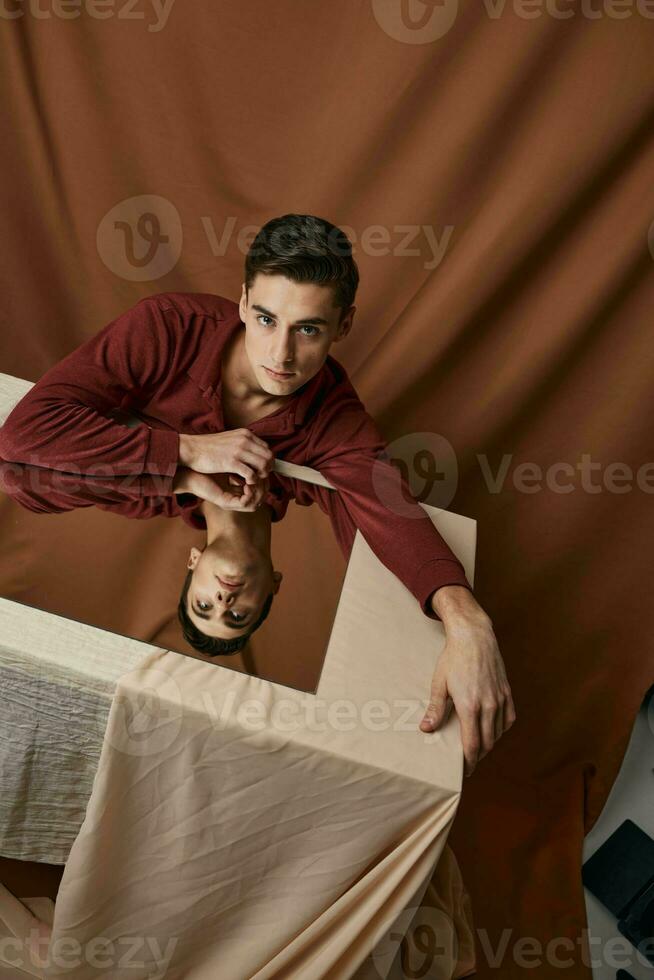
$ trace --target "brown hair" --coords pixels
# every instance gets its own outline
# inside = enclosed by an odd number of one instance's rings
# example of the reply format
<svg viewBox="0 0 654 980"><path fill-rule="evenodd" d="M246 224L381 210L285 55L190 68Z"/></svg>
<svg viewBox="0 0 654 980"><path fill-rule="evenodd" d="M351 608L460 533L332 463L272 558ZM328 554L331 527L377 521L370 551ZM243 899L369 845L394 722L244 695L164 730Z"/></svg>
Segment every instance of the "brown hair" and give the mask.
<svg viewBox="0 0 654 980"><path fill-rule="evenodd" d="M261 614L248 633L232 639L225 639L206 635L197 627L188 614L187 607L187 596L193 571L189 571L186 576L178 605L178 618L181 625L184 639L198 651L213 656L234 654L243 649L252 633L258 629L268 615L272 604L273 592L269 594L263 605Z"/></svg>
<svg viewBox="0 0 654 980"><path fill-rule="evenodd" d="M352 245L344 232L326 220L312 215L286 214L269 221L261 228L252 243L245 259L245 283L246 293L251 287L257 274L281 275L300 283L308 282L334 286L334 305L341 308L341 318L353 303L359 282L359 275L357 265L352 255Z"/></svg>

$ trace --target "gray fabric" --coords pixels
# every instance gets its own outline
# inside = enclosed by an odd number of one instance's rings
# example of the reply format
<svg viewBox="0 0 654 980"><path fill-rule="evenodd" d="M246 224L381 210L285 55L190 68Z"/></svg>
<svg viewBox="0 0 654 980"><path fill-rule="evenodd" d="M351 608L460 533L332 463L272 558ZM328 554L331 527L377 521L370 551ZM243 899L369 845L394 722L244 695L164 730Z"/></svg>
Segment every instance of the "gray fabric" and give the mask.
<svg viewBox="0 0 654 980"><path fill-rule="evenodd" d="M57 864L65 863L83 820L99 762L109 712L119 678L132 672L147 654L157 649L151 645L52 614L16 601L0 598L0 854L9 858Z"/></svg>
<svg viewBox="0 0 654 980"><path fill-rule="evenodd" d="M0 854L10 858L58 864L64 864L83 820L100 754L110 702L72 683L61 684L19 668L3 665L0 674L0 777Z"/></svg>

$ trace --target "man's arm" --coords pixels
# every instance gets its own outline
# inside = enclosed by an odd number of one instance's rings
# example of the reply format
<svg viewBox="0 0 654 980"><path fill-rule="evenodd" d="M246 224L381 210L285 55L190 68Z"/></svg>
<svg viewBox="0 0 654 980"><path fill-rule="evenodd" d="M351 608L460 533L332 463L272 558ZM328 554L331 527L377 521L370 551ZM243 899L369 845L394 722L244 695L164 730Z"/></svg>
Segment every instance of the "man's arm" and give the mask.
<svg viewBox="0 0 654 980"><path fill-rule="evenodd" d="M398 577L417 600L424 614L433 619L441 618L431 602L433 592L447 585L458 585L471 590L463 566L434 525L429 515L413 498L398 469L381 457L386 446L374 421L355 395L345 393L344 400L324 405L319 422L314 426L308 453L301 462L316 469L329 480L337 492L327 490L315 495L331 519L337 538L352 539L357 528L383 564Z"/></svg>
<svg viewBox="0 0 654 980"><path fill-rule="evenodd" d="M170 494L179 454L179 437L177 432L140 426L132 428L120 424L106 416L112 411L146 404L157 387L170 379L175 363L174 321L169 321L155 299L146 298L114 320L47 372L13 409L0 430L0 456L5 460L78 473L93 473L101 465L111 476L146 475L161 477L158 492Z"/></svg>
<svg viewBox="0 0 654 980"><path fill-rule="evenodd" d="M419 602L426 615L442 620L446 641L432 678L430 699L419 728L424 732L435 731L446 719L451 701L459 717L467 775L471 775L476 765L516 719L510 687L490 619L476 600L460 563L433 524L429 516L412 497L398 470L379 458L385 446L375 422L352 395L343 406L322 413L321 424L314 433L313 453L305 463L315 468L335 486L338 492L317 488L337 534L346 542L358 528L381 561L402 580ZM398 501L399 486L403 486L402 506L396 509L388 502ZM413 505L415 518L409 516Z"/></svg>
<svg viewBox="0 0 654 980"><path fill-rule="evenodd" d="M144 406L161 387L174 388L183 328L175 311L160 304L156 297L146 297L49 370L15 406L0 431L0 457L8 461L79 474L130 478L130 493L171 495L178 466L203 474L232 473L241 475L249 486L243 493L257 499L259 482L266 477L272 464L272 453L264 441L245 428L203 435L183 434L140 424L131 428L114 417L129 416L131 410ZM199 481L219 506L233 506L233 495L220 494L205 481Z"/></svg>
<svg viewBox="0 0 654 980"><path fill-rule="evenodd" d="M178 494L189 492L185 484L175 476L173 495L158 494L155 478L146 476L138 479L136 488L130 485L127 479L119 480L108 477L77 475L62 471L0 460L0 491L31 512L42 514L56 514L93 506L132 518L144 519L159 516L173 517L182 515L183 511L197 503L188 497L183 505L178 498Z"/></svg>
<svg viewBox="0 0 654 980"><path fill-rule="evenodd" d="M54 514L92 506L111 511L129 518L145 519L157 516L175 517L182 516L197 505L200 500L207 500L224 509L254 512L268 493L268 480L259 481L255 486L235 485L234 478L226 474L211 475L199 474L185 467L178 467L172 482L172 494L159 494L157 477L145 475L134 479L84 475L0 460L0 490L27 510L43 514Z"/></svg>

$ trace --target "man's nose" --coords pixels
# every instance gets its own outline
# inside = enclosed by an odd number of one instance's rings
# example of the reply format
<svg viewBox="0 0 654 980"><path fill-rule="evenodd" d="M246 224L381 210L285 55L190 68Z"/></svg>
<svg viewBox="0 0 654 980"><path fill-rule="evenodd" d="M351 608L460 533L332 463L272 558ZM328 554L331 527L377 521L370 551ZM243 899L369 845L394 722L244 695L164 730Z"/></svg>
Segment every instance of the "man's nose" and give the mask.
<svg viewBox="0 0 654 980"><path fill-rule="evenodd" d="M224 601L227 606L231 605L235 601L236 597L234 589L219 585L216 595L217 601Z"/></svg>
<svg viewBox="0 0 654 980"><path fill-rule="evenodd" d="M293 362L294 354L290 343L285 342L275 350L274 349L272 360L278 367L283 368Z"/></svg>

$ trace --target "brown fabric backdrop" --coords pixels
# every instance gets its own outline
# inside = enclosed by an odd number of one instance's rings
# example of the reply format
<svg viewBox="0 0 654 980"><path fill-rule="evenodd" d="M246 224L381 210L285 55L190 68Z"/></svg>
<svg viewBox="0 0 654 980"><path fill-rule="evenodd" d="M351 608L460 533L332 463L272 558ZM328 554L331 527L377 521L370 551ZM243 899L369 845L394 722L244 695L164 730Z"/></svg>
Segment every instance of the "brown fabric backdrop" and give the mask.
<svg viewBox="0 0 654 980"><path fill-rule="evenodd" d="M143 295L164 290L205 290L239 298L244 249L237 236L286 211L311 212L353 229L362 281L353 332L333 353L345 364L362 398L390 440L410 432L438 432L456 451L460 481L450 507L479 521L477 596L492 615L513 686L519 720L465 785L452 842L472 897L476 926L493 950L511 929L501 977L525 976L511 952L521 936L578 938L586 925L579 871L583 835L597 818L620 763L637 708L654 675L647 647L654 623L650 591L651 550L645 536L652 495L635 485L623 492L587 492L576 476L571 493L519 491L512 478L520 462L577 464L585 453L604 467L618 461L636 468L651 459L649 431L652 403L649 323L654 287L647 231L654 216L652 120L654 113L654 23L636 6L561 1L548 12L533 5L371 0L175 3L163 28L146 1L96 8L53 7L43 0L39 12L17 3L2 28L4 233L2 237L2 371L33 379ZM434 263L424 230L403 247L404 226L450 235L442 262ZM512 456L502 492L489 492L480 455L495 473L504 453ZM142 222L131 254L126 227L146 211L157 215L169 242L159 243L155 223ZM433 40L420 35L428 16L451 19ZM578 944L563 975L588 976ZM305 557L310 575L330 575L316 550ZM562 977L562 969L545 963L529 975ZM479 947L479 977L497 975ZM106 550L101 557L110 569L125 557ZM166 200L131 202L143 194Z"/></svg>

